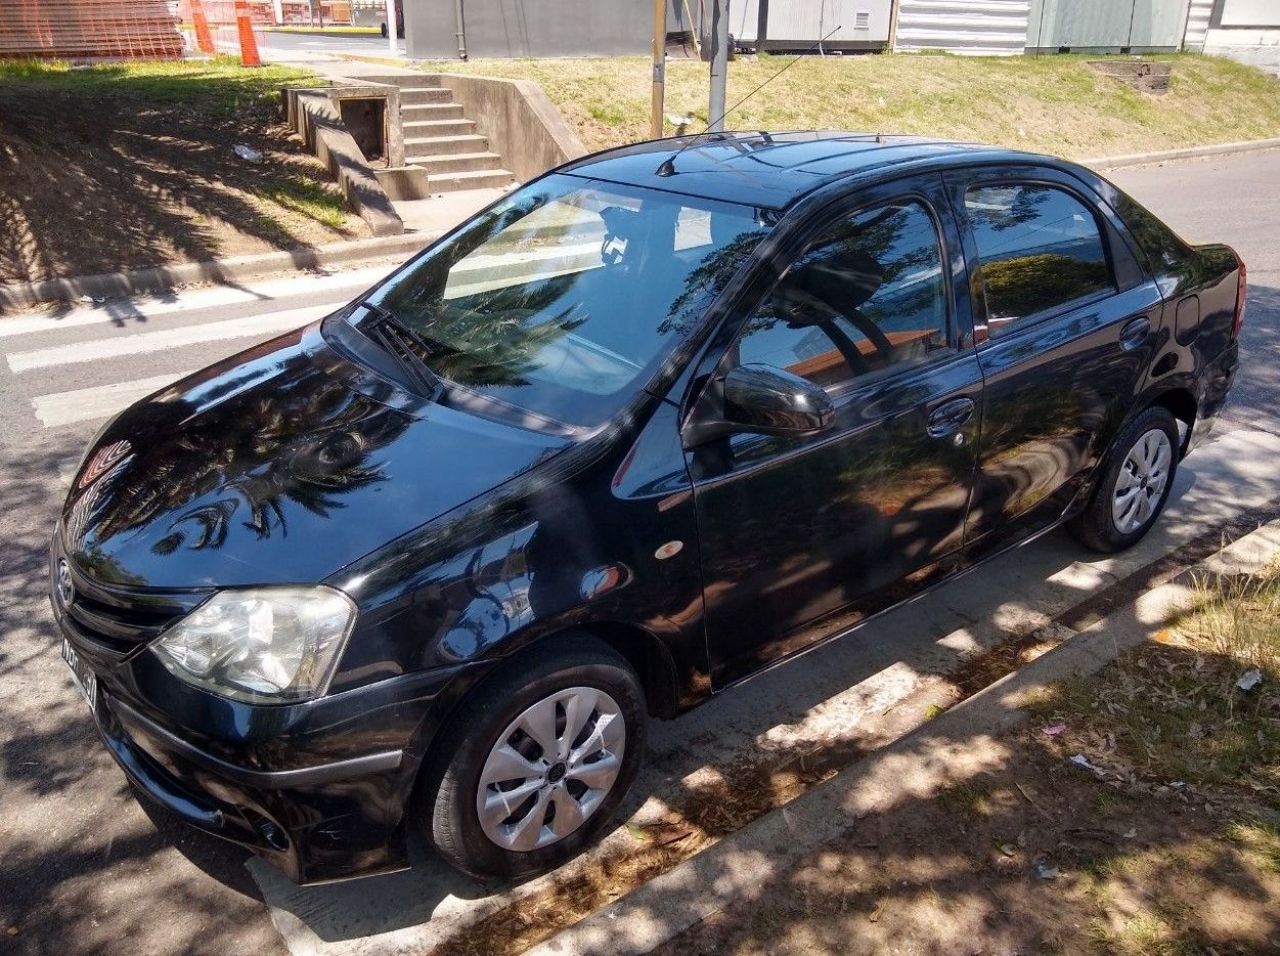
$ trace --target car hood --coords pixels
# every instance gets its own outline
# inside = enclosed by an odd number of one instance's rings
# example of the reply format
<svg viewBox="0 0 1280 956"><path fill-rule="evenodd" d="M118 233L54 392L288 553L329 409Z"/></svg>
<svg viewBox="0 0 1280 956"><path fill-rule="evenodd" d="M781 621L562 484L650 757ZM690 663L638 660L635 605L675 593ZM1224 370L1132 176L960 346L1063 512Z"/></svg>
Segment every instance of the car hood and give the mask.
<svg viewBox="0 0 1280 956"><path fill-rule="evenodd" d="M568 445L566 438L511 426L436 403L398 403L362 385L362 371L327 347L313 326L269 342L187 378L129 408L106 427L85 455L62 513L63 546L83 572L104 583L143 587L188 588L317 582L373 550L544 461Z"/></svg>

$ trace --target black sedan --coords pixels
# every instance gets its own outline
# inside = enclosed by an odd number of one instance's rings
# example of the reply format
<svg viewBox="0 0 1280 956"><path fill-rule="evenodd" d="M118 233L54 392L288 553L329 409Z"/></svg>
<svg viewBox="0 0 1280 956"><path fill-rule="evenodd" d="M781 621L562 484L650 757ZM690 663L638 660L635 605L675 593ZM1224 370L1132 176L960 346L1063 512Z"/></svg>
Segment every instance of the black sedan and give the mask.
<svg viewBox="0 0 1280 956"><path fill-rule="evenodd" d="M81 465L52 539L50 577L64 653L109 749L139 789L196 825L256 850L303 883L403 868L407 833L418 829L450 863L473 874L521 877L562 863L601 832L637 775L649 717L672 717L783 657L837 636L941 580L1063 521L1092 549L1115 552L1141 539L1162 512L1179 462L1210 430L1236 371L1246 269L1225 245L1190 246L1099 175L1058 159L979 146L879 135L751 133L641 144L572 162L500 199L334 315L187 378L131 407L102 430Z"/></svg>

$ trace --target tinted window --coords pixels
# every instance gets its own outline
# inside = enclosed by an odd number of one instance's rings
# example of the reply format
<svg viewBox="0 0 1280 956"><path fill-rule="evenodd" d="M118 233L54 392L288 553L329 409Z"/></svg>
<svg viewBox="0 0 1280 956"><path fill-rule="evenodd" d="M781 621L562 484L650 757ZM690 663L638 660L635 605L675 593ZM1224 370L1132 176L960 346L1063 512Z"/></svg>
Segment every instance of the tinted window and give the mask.
<svg viewBox="0 0 1280 956"><path fill-rule="evenodd" d="M947 346L947 301L941 248L934 220L919 202L908 201L875 208L841 221L818 237L789 269L749 322L737 346L740 363L762 363L782 368L831 389L857 378L923 359Z"/></svg>
<svg viewBox="0 0 1280 956"><path fill-rule="evenodd" d="M1084 204L1063 190L1042 185L1004 185L973 188L966 193L966 207L980 259L980 286L985 292L989 335L999 335L1020 319L1115 289L1096 218Z"/></svg>
<svg viewBox="0 0 1280 956"><path fill-rule="evenodd" d="M369 295L410 327L426 346L425 363L443 379L562 422L594 426L618 411L653 374L679 341L700 323L706 308L767 231L767 215L752 208L596 183L571 176L552 176L510 195Z"/></svg>

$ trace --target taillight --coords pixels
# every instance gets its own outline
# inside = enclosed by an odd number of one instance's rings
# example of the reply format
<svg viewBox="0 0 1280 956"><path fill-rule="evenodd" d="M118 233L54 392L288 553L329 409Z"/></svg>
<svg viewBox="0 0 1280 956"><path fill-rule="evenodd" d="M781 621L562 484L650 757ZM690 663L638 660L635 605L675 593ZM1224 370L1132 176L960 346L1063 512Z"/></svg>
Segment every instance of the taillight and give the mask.
<svg viewBox="0 0 1280 956"><path fill-rule="evenodd" d="M1238 338L1243 323L1245 310L1247 291L1247 267L1237 253L1236 257L1238 264L1238 288L1232 332L1233 339Z"/></svg>

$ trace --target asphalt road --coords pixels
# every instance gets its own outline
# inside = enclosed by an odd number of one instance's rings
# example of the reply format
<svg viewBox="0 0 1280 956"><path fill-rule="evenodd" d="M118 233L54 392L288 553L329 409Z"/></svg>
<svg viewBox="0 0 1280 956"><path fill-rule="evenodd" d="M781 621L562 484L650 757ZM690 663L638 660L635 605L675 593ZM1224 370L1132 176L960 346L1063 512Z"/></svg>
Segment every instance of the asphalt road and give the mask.
<svg viewBox="0 0 1280 956"><path fill-rule="evenodd" d="M1280 421L1280 150L1117 170L1107 177L1153 211L1192 242L1226 242L1237 250L1247 264L1249 287L1245 324L1241 340L1243 362L1225 416L1226 422L1275 429Z"/></svg>
<svg viewBox="0 0 1280 956"><path fill-rule="evenodd" d="M251 879L242 853L139 806L98 742L60 661L45 595L45 551L54 516L80 451L109 413L181 374L325 313L365 288L382 270L373 267L329 276L259 282L244 287L198 290L167 298L0 317L0 949L22 953L284 952L262 899L264 889L293 940L338 951L365 933L385 933L421 949L423 922L445 928L485 890L458 881L427 860L403 877L320 891L294 892L259 869ZM875 737L876 715L954 664L960 649L982 646L1125 573L1125 563L1088 561L1064 537L1051 536L948 591L940 591L885 623L773 672L686 718L657 728L645 788L672 802L700 776L737 758L857 731ZM1113 179L1192 239L1225 241L1237 247L1249 264L1251 282L1242 371L1225 424L1238 431L1189 460L1170 514L1145 546L1156 556L1245 506L1280 494L1274 467L1280 424L1280 151L1116 172Z"/></svg>
<svg viewBox="0 0 1280 956"><path fill-rule="evenodd" d="M265 48L264 53L268 60L296 60L299 54L320 54L357 53L365 55L389 55L389 40L377 34L365 35L355 35L312 33L297 33L266 30L262 32L262 44ZM404 39L400 38L398 42L399 52L403 54L405 46Z"/></svg>

